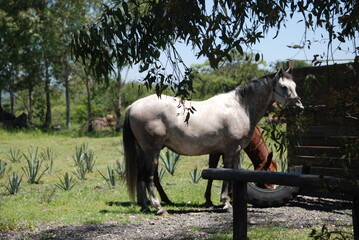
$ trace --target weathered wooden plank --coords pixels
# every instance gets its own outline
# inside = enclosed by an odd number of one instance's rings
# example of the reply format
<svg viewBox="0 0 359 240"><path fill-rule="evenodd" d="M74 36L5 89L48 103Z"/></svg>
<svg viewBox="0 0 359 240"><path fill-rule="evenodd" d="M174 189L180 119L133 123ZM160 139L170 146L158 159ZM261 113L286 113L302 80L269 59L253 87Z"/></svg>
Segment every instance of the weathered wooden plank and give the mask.
<svg viewBox="0 0 359 240"><path fill-rule="evenodd" d="M351 194L359 194L359 186L358 182L342 178L338 178L329 176L323 176L307 174L290 173L276 172L258 171L254 171L238 169L214 169L210 168L202 171L202 177L205 179L210 179L230 181L249 182L259 182L271 184L285 185L289 186L306 187L321 188L328 189L328 185L332 191L339 191Z"/></svg>
<svg viewBox="0 0 359 240"><path fill-rule="evenodd" d="M311 166L310 169L309 173L311 174L318 175L323 175L339 177L344 178L351 178L354 176L358 176L358 170L356 169L335 168L325 167L321 167Z"/></svg>
<svg viewBox="0 0 359 240"><path fill-rule="evenodd" d="M300 146L294 146L292 149L292 153L295 157L295 155L314 156L317 156L322 158L331 157L342 157L344 154L343 150L338 146L314 146L302 145Z"/></svg>
<svg viewBox="0 0 359 240"><path fill-rule="evenodd" d="M307 146L336 146L340 147L345 145L346 144L350 144L355 143L356 140L357 142L358 136L315 136L311 135L308 133L303 133L305 134L300 134L300 136L298 140L298 144L300 145Z"/></svg>
<svg viewBox="0 0 359 240"><path fill-rule="evenodd" d="M301 133L297 133L299 137L304 136L326 137L343 137L341 138L350 137L357 137L359 134L359 130L358 128L354 128L350 126L341 126L321 125L323 126L318 125L316 126L308 126L308 127L305 132Z"/></svg>
<svg viewBox="0 0 359 240"><path fill-rule="evenodd" d="M303 165L311 167L321 167L330 168L343 169L347 169L358 170L359 168L359 159L343 159L336 157L320 157L316 156L300 155L291 155L290 161L290 165Z"/></svg>

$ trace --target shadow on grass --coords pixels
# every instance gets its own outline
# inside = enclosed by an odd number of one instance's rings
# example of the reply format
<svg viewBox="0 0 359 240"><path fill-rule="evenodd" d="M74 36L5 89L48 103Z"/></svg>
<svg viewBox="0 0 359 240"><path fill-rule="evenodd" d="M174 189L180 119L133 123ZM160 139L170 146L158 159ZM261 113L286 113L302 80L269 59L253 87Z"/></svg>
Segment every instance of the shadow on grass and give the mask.
<svg viewBox="0 0 359 240"><path fill-rule="evenodd" d="M179 203L174 203L170 205L166 204L163 203L162 206L166 208L167 212L170 214L175 214L196 213L224 213L228 211L223 209L223 205L215 205L210 207L206 207L202 204L192 203L181 202ZM107 206L125 207L136 206L135 204L130 202L125 202L111 201L106 203ZM100 211L100 213L106 214L107 213L119 213L123 211L119 210L109 210L105 209ZM152 211L146 212L142 212L135 210L130 212L133 214L137 214L135 213L142 214L153 214L153 212ZM127 210L126 213L130 213Z"/></svg>

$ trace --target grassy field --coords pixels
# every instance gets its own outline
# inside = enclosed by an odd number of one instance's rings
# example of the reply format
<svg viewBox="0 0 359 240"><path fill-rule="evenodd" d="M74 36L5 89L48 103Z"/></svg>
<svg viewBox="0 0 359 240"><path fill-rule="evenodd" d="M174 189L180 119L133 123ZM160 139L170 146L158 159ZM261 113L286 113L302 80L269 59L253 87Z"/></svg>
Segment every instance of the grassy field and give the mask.
<svg viewBox="0 0 359 240"><path fill-rule="evenodd" d="M114 168L116 161L123 161L121 137L110 133L106 136L74 136L55 133L49 134L38 131L21 132L0 130L0 160L7 163L7 171L0 179L0 231L34 229L40 224L104 223L108 221L127 222L130 215L149 218L155 217L154 212L150 214L139 213L139 207L131 204L125 184L118 179L115 187L109 187L105 180L99 172L106 176L107 167ZM173 207L167 206L167 210L190 209L204 203L204 192L207 181L201 180L196 184L191 182L190 173L196 167L201 170L207 167L207 155L198 157L182 157L178 168L173 176L166 172L162 180L163 186L169 197L177 204ZM54 159L52 174L46 172L37 184L31 184L27 182L27 176L23 173L26 166L26 160L23 155L20 162L12 162L9 157L11 149L14 152L19 151L27 155L37 149L39 154L50 148ZM279 228L257 228L250 230L249 235L251 239L280 239L304 239L309 235L310 229L295 231ZM94 171L86 174L86 180L79 180L74 174L76 167L73 159L76 152L76 147L80 147L84 143L94 152L95 160ZM5 187L9 182L9 178L15 172L24 177L18 194L12 195L7 192ZM67 172L76 182L72 190L64 191L56 186L64 176ZM216 181L212 190L212 200L215 204L219 204L219 191L221 183ZM215 236L211 239L231 239L231 234ZM41 169L44 170L50 163L44 160Z"/></svg>
<svg viewBox="0 0 359 240"><path fill-rule="evenodd" d="M68 224L76 222L83 223L99 223L114 220L126 221L128 214L139 214L139 207L129 204L130 200L124 183L117 179L115 187L110 188L99 172L107 177L107 167L113 168L117 161L122 161L122 145L120 136L102 137L92 136L76 137L47 134L35 131L25 133L16 131L8 132L0 129L0 160L7 163L7 169L12 168L0 180L0 210L1 214L0 223L0 230L5 230L36 227L37 223ZM206 156L200 157L182 157L174 176L166 172L162 180L165 190L170 198L182 207L199 205L205 201L203 197L206 182L202 180L197 184L191 183L190 173L194 168L203 169L207 164ZM14 151L19 150L26 155L38 147L39 154L50 147L55 157L52 169L52 174L45 174L40 180L40 184L32 184L26 183L27 178L22 168L26 167L26 161L23 156L20 162L12 163L9 158L10 149ZM73 158L76 152L76 148L83 144L87 144L94 153L96 161L93 172L86 174L86 180L80 180L75 177L74 172L76 168ZM24 174L23 179L19 193L15 195L8 194L4 186L8 184L8 176L11 176L12 172L16 172L20 175ZM71 191L65 191L55 186L63 177L66 172L77 182ZM220 183L216 181L213 193L213 199L215 203L219 203L219 197L218 188ZM49 161L43 161L42 169L49 165ZM167 182L172 183L167 186Z"/></svg>

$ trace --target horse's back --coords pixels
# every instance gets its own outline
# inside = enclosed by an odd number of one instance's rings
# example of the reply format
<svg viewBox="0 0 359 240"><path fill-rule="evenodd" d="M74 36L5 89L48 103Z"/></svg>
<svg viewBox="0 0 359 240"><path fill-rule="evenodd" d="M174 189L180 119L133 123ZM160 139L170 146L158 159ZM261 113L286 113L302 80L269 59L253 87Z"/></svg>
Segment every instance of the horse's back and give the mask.
<svg viewBox="0 0 359 240"><path fill-rule="evenodd" d="M197 155L206 154L214 152L223 152L227 144L238 145L240 140L247 134L241 129L248 129L248 118L243 111L238 111L238 105L231 93L217 95L204 101L190 101L180 102L180 99L164 95L159 98L155 94L138 100L131 105L130 110L130 116L131 126L138 141L143 148L156 148L166 146L180 154L189 155ZM189 121L185 122L188 112L188 108L195 108L194 114L190 114ZM242 127L238 128L239 124Z"/></svg>

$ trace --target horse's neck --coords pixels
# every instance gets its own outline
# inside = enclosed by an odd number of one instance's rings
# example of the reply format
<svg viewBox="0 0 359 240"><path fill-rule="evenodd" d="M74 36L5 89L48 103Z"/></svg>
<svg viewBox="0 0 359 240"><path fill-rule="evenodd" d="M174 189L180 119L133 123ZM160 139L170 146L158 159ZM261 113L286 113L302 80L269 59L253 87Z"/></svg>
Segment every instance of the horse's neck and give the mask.
<svg viewBox="0 0 359 240"><path fill-rule="evenodd" d="M247 107L247 113L249 116L251 124L251 126L254 130L254 128L267 111L272 104L274 103L273 93L273 89L271 86L274 84L266 79L265 79L261 82L256 83L256 89L253 91L245 95L245 96L242 100L242 104Z"/></svg>
<svg viewBox="0 0 359 240"><path fill-rule="evenodd" d="M244 149L247 154L252 162L254 166L255 171L256 170L260 169L266 164L269 152L263 138L261 133L260 133L259 129L255 129L251 138L249 145Z"/></svg>

